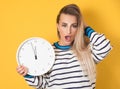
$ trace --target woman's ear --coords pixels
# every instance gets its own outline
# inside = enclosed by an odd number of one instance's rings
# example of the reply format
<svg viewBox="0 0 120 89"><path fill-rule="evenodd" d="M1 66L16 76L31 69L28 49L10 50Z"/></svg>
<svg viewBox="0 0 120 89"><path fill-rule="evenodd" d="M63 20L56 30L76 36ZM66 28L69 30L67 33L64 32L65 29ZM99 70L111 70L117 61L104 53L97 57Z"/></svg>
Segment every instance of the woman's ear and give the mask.
<svg viewBox="0 0 120 89"><path fill-rule="evenodd" d="M59 31L59 24L57 22L56 26L58 31Z"/></svg>
<svg viewBox="0 0 120 89"><path fill-rule="evenodd" d="M59 24L57 23L56 25L57 29L57 33L59 38L60 38L59 29Z"/></svg>

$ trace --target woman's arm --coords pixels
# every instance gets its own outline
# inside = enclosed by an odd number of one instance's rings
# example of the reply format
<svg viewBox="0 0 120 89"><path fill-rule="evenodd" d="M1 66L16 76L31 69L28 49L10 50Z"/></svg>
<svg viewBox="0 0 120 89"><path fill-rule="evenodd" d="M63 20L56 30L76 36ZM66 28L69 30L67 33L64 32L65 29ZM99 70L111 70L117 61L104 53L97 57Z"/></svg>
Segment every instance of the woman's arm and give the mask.
<svg viewBox="0 0 120 89"><path fill-rule="evenodd" d="M85 35L90 38L90 44L92 55L94 59L97 63L101 61L101 60L105 58L110 51L112 47L111 48L110 42L105 36L104 34L100 34L96 32L90 27L89 26L85 28Z"/></svg>
<svg viewBox="0 0 120 89"><path fill-rule="evenodd" d="M26 74L28 73L28 69L24 66L18 66L17 68L17 72L22 76L24 77L26 82L27 82L29 86L32 86L36 88L45 88L47 84L47 83L46 79L42 76L33 76Z"/></svg>

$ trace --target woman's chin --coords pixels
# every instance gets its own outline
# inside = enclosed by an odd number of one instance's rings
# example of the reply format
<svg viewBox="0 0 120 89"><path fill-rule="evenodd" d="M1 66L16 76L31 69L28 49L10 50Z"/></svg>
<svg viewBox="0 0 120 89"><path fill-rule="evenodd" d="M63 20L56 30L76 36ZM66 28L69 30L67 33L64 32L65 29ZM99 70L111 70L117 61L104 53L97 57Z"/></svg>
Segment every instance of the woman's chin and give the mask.
<svg viewBox="0 0 120 89"><path fill-rule="evenodd" d="M72 41L65 40L63 41L59 41L59 45L61 45L65 46L73 44L72 43Z"/></svg>
<svg viewBox="0 0 120 89"><path fill-rule="evenodd" d="M67 41L66 40L65 45L71 45L72 42L71 41Z"/></svg>

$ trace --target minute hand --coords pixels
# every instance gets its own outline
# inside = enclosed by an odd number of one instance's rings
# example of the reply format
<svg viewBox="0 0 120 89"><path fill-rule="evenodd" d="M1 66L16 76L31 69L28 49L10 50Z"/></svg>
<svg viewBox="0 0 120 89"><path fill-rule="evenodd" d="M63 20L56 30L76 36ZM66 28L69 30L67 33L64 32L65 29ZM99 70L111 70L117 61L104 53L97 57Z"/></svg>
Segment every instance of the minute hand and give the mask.
<svg viewBox="0 0 120 89"><path fill-rule="evenodd" d="M34 54L36 60L37 60L37 56L36 45L34 50L34 48L32 42L31 44Z"/></svg>

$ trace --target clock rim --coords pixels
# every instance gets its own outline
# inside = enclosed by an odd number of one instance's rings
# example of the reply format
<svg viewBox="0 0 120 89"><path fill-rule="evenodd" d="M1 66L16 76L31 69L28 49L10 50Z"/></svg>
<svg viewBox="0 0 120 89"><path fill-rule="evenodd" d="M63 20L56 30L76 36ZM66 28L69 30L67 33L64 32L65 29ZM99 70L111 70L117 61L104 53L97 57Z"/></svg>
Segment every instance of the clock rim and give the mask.
<svg viewBox="0 0 120 89"><path fill-rule="evenodd" d="M32 39L37 39L42 40L48 44L49 44L50 48L52 48L54 57L53 56L53 61L52 65L49 69L48 68L46 72L39 74L34 74L28 73L29 74L35 76L33 75L38 76L39 76L44 74L48 72L48 70L49 72L52 67L53 67L55 60L55 54L54 49L50 43L45 39L40 37L31 37L26 39L20 43L17 49L16 56L17 64L20 65L21 65L20 62L18 55L19 57L19 53L21 49L27 41L34 40Z"/></svg>

